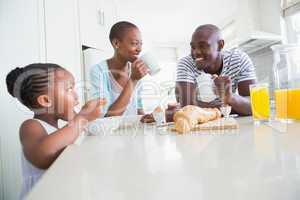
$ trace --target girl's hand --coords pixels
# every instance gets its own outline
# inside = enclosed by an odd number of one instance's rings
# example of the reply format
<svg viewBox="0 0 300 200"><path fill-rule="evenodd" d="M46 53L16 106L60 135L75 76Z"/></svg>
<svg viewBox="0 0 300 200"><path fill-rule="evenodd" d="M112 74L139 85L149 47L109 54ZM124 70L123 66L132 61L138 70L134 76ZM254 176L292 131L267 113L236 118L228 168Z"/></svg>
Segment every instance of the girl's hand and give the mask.
<svg viewBox="0 0 300 200"><path fill-rule="evenodd" d="M89 121L92 121L98 118L101 114L101 106L105 105L106 104L106 100L102 98L99 98L88 101L85 105L84 105L78 115L79 115L85 119Z"/></svg>
<svg viewBox="0 0 300 200"><path fill-rule="evenodd" d="M134 81L137 81L144 77L148 72L149 70L145 63L142 60L138 59L134 61L131 66L131 75L130 79Z"/></svg>

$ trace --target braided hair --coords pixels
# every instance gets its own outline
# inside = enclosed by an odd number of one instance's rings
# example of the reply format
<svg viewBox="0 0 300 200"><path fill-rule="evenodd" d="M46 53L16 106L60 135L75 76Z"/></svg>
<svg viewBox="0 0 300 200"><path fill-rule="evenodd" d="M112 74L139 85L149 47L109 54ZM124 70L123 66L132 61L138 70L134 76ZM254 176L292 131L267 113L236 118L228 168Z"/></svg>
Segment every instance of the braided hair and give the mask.
<svg viewBox="0 0 300 200"><path fill-rule="evenodd" d="M51 75L50 74L57 70L63 70L65 69L56 64L48 63L34 63L20 68L18 67L13 70L9 72L6 78L7 89L10 95L16 98L23 104L30 109L41 108L37 101L38 96L45 93L49 87Z"/></svg>

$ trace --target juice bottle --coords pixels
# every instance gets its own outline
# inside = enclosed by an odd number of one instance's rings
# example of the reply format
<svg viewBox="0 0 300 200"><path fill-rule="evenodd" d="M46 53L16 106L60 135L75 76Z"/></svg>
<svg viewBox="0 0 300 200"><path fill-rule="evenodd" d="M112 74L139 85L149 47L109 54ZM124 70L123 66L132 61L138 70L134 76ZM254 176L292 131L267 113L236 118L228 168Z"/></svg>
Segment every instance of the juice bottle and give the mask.
<svg viewBox="0 0 300 200"><path fill-rule="evenodd" d="M291 120L300 120L300 45L292 44L287 44L285 45L275 45L271 47L273 51L273 60L274 82L275 90L274 95L275 99L276 117L277 119Z"/></svg>

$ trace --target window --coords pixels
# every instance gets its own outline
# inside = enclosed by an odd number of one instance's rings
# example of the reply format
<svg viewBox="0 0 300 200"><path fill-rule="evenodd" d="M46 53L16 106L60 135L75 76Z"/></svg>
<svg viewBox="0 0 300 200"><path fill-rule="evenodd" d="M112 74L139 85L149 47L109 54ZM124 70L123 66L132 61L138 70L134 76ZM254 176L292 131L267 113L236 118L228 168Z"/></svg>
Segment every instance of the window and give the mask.
<svg viewBox="0 0 300 200"><path fill-rule="evenodd" d="M282 0L282 13L285 20L286 28L286 32L287 42L289 43L293 43L300 44L300 0Z"/></svg>
<svg viewBox="0 0 300 200"><path fill-rule="evenodd" d="M286 23L286 27L287 31L286 31L288 43L295 43L300 44L300 11L290 16L287 16L285 19Z"/></svg>

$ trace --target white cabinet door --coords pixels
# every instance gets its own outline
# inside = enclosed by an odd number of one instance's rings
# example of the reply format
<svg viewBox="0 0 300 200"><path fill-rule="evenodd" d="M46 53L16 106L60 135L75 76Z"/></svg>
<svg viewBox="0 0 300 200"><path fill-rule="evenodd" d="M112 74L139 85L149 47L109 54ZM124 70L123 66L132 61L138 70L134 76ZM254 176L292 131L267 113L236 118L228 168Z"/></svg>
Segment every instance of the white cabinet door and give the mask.
<svg viewBox="0 0 300 200"><path fill-rule="evenodd" d="M63 0L65 1L57 0L52 0L50 1L45 1L45 17L46 45L46 61L56 63L62 66L68 70L74 75L76 82L78 90L79 96L83 99L81 90L82 86L83 77L82 73L81 56L81 46L79 28L78 0Z"/></svg>
<svg viewBox="0 0 300 200"><path fill-rule="evenodd" d="M111 26L115 23L117 14L116 7L113 0L79 0L80 25L80 29L82 44L91 47L98 49L105 50L112 48L109 41L109 33Z"/></svg>
<svg viewBox="0 0 300 200"><path fill-rule="evenodd" d="M17 99L13 98L8 94L5 81L7 73L16 67L21 67L34 62L45 62L45 48L43 40L44 36L43 15L43 2L39 0L0 0L0 47L0 88L1 110L0 121L1 125L0 142L0 199L19 199L19 195L21 187L21 146L19 140L19 128L22 122L27 119L32 117L32 113L17 101Z"/></svg>

